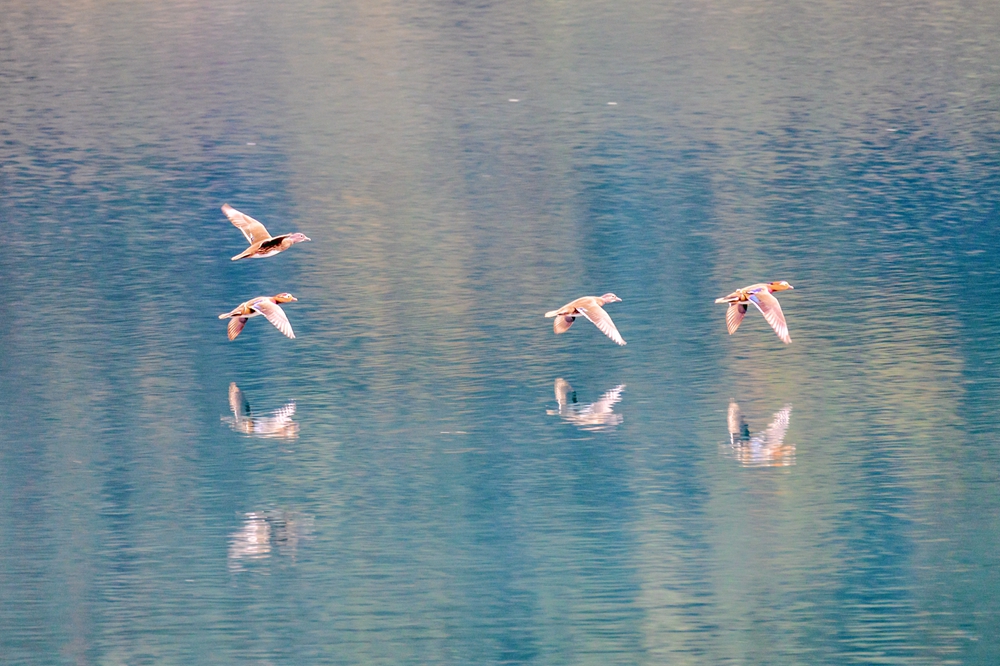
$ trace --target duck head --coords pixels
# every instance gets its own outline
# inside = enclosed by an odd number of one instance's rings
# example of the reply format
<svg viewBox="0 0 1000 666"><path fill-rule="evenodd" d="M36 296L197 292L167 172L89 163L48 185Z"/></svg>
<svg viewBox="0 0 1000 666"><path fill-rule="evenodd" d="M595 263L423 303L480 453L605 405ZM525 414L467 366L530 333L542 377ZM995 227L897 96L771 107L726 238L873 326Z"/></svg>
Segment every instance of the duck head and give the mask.
<svg viewBox="0 0 1000 666"><path fill-rule="evenodd" d="M605 305L612 302L619 302L623 301L613 293L608 293L604 294L601 298Z"/></svg>
<svg viewBox="0 0 1000 666"><path fill-rule="evenodd" d="M273 301L280 303L284 303L297 301L297 298L287 292L283 292L273 297Z"/></svg>
<svg viewBox="0 0 1000 666"><path fill-rule="evenodd" d="M302 233L297 232L289 235L286 239L292 243L292 244L307 241L311 241L311 239Z"/></svg>
<svg viewBox="0 0 1000 666"><path fill-rule="evenodd" d="M795 288L786 281L776 281L768 284L769 291L774 292L794 289Z"/></svg>

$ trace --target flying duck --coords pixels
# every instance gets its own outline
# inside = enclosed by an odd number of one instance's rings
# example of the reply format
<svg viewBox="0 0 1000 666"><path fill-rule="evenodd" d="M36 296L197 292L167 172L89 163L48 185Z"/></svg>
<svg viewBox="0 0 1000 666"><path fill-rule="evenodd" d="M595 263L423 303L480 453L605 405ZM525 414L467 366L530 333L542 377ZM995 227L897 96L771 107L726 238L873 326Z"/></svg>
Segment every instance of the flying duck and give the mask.
<svg viewBox="0 0 1000 666"><path fill-rule="evenodd" d="M794 289L787 281L776 281L768 283L757 283L735 291L724 297L716 299L715 303L728 303L729 307L726 314L727 329L730 335L736 331L748 310L749 303L753 303L762 314L780 339L787 344L791 342L786 323L779 302L772 294L774 292Z"/></svg>
<svg viewBox="0 0 1000 666"><path fill-rule="evenodd" d="M233 224L242 231L251 246L244 251L230 259L234 261L244 258L261 258L271 256L287 249L296 243L312 240L300 232L271 237L264 226L257 220L233 208L228 204L223 204L222 210Z"/></svg>
<svg viewBox="0 0 1000 666"><path fill-rule="evenodd" d="M292 328L285 314L278 304L297 301L295 297L288 293L281 293L274 296L262 296L251 299L239 305L230 312L219 315L219 319L229 318L228 331L229 340L233 340L239 335L248 319L262 314L282 333L291 339L295 338Z"/></svg>
<svg viewBox="0 0 1000 666"><path fill-rule="evenodd" d="M618 344L623 346L627 343L620 335L611 318L601 306L609 303L623 301L613 293L607 293L602 296L587 296L579 298L558 309L545 313L546 318L555 317L554 326L554 333L559 334L566 332L572 325L576 317L582 316L590 321L607 336Z"/></svg>

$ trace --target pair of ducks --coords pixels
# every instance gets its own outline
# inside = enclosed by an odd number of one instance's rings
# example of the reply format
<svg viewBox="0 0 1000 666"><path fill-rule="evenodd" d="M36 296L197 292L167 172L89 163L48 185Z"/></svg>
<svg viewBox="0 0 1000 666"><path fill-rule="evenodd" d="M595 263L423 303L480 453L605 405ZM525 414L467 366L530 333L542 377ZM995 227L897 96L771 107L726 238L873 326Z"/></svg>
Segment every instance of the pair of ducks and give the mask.
<svg viewBox="0 0 1000 666"><path fill-rule="evenodd" d="M782 341L787 344L791 341L780 305L772 292L794 289L787 281L753 284L716 300L715 303L729 303L726 318L728 331L731 335L737 330L751 303L760 311ZM602 305L623 300L612 293L607 293L602 296L587 296L576 299L558 309L546 313L545 317L554 319L554 333L559 334L567 332L577 317L582 316L591 322L610 339L623 347L626 343ZM246 250L233 257L233 261L245 258L264 258L280 253L297 243L312 240L301 233L291 233L272 237L260 222L226 204L221 209L231 222L242 231L250 245ZM291 293L284 292L273 296L260 296L244 302L229 312L219 315L220 319L229 319L228 336L231 341L238 336L250 318L262 315L283 334L294 340L295 336L287 317L279 304L298 301Z"/></svg>
<svg viewBox="0 0 1000 666"><path fill-rule="evenodd" d="M264 258L280 253L297 243L312 240L301 233L291 233L272 237L267 231L263 224L233 208L228 204L224 204L221 209L235 227L240 228L250 245L246 250L230 259L234 261L245 258ZM279 304L298 301L291 293L284 292L273 296L259 296L242 303L229 312L219 315L220 319L229 319L228 330L229 340L234 340L243 329L249 318L262 315L282 333L292 339L296 338L291 325Z"/></svg>
<svg viewBox="0 0 1000 666"><path fill-rule="evenodd" d="M778 291L794 289L786 280L767 283L757 283L735 291L724 297L719 298L714 302L730 304L725 315L729 334L733 334L740 325L751 303L759 310L780 339L786 344L791 342L784 316L778 301L772 294ZM570 328L577 317L582 316L591 322L608 337L619 345L626 344L610 317L601 306L623 300L612 293L608 293L601 296L587 296L579 298L556 310L545 313L545 317L554 318L554 333L559 334L564 333Z"/></svg>

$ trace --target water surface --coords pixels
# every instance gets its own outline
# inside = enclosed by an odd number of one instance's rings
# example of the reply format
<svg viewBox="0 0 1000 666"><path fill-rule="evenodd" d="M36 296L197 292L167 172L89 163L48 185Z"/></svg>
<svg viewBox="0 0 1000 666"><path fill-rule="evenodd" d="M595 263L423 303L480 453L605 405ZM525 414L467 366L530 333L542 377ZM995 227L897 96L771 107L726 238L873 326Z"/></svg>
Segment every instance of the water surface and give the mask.
<svg viewBox="0 0 1000 666"><path fill-rule="evenodd" d="M0 25L0 211L5 241L0 270L8 305L0 322L0 652L9 663L89 663L992 664L1000 657L998 351L997 225L1000 220L1000 11L994 3L525 3L269 3L47 4L8 1ZM794 343L783 346L756 312L730 337L715 298L754 281L786 278L797 289L779 294ZM542 314L578 296L612 291L624 300L607 307L628 345L620 349L583 321L558 338ZM246 244L218 209L227 202L278 232L301 231L313 239L271 259L229 262ZM300 298L285 308L298 337L290 341L258 317L231 343L216 315L253 296L286 291Z"/></svg>

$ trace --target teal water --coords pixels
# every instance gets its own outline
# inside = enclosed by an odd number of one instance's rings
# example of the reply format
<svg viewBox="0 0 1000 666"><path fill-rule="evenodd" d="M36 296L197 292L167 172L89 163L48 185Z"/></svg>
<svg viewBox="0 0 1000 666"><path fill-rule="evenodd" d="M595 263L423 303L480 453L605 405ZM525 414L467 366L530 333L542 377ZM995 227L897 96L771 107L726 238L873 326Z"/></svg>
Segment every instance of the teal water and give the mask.
<svg viewBox="0 0 1000 666"><path fill-rule="evenodd" d="M1000 658L1000 492L998 227L1000 210L1000 10L995 3L436 3L7 3L0 7L0 281L8 298L0 332L0 662L16 664L665 664L995 664ZM786 279L797 289L779 294L794 343L783 346L756 312L730 337L715 298L754 281ZM578 296L612 291L624 300L607 307L628 345L620 348L584 321L558 337L542 314ZM246 244L218 209L227 202L278 232L301 231L313 239L274 258L229 262ZM232 343L216 315L253 296L286 291L300 299L284 307L298 337L291 341L258 318Z"/></svg>

